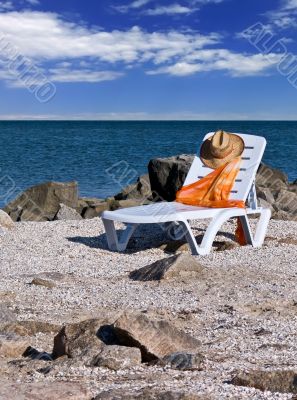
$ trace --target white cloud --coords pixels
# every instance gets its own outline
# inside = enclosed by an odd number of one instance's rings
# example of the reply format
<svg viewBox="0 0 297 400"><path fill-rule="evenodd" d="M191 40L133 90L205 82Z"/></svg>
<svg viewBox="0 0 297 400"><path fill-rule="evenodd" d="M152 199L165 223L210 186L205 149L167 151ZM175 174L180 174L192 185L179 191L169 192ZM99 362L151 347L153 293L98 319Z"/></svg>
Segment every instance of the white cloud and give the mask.
<svg viewBox="0 0 297 400"><path fill-rule="evenodd" d="M24 0L31 5L35 6L33 5L39 5L40 3L40 1L38 0Z"/></svg>
<svg viewBox="0 0 297 400"><path fill-rule="evenodd" d="M292 9L297 8L297 0L288 0L284 3L283 7L284 9L288 9L288 10Z"/></svg>
<svg viewBox="0 0 297 400"><path fill-rule="evenodd" d="M219 37L215 34L203 35L195 33L181 33L174 31L163 33L149 33L142 30L138 27L134 27L126 31L99 31L95 32L71 23L64 22L55 14L26 11L22 12L11 12L0 15L0 31L4 34L7 41L20 49L22 55L42 61L43 60L64 60L73 58L92 57L103 62L113 63L117 62L132 63L144 60L154 62L162 57L162 62L174 56L180 56L199 48L218 43Z"/></svg>
<svg viewBox="0 0 297 400"><path fill-rule="evenodd" d="M91 83L114 80L124 75L123 73L111 71L96 71L84 69L80 69L74 70L76 69L62 68L55 68L49 70L50 74L49 79L54 82L82 82Z"/></svg>
<svg viewBox="0 0 297 400"><path fill-rule="evenodd" d="M151 9L147 9L143 14L151 16L166 15L188 14L195 12L198 9L194 8L191 8L187 7L177 4L171 4L173 5L165 6L161 6Z"/></svg>
<svg viewBox="0 0 297 400"><path fill-rule="evenodd" d="M124 5L117 6L113 6L111 7L118 11L123 13L127 13L130 9L138 9L144 6L152 1L153 0L136 0L132 2L132 3Z"/></svg>
<svg viewBox="0 0 297 400"><path fill-rule="evenodd" d="M12 1L0 1L0 12L11 10L14 8Z"/></svg>
<svg viewBox="0 0 297 400"><path fill-rule="evenodd" d="M120 12L126 13L132 10L137 10L142 9L141 14L152 16L167 15L189 14L198 11L199 7L212 3L217 4L227 0L187 0L188 6L177 3L166 5L161 5L155 0L136 0L126 5L113 6L111 7ZM156 7L143 10L144 6L150 3L156 3Z"/></svg>
<svg viewBox="0 0 297 400"><path fill-rule="evenodd" d="M280 60L279 56L270 54L268 58L261 54L249 55L235 53L225 49L212 49L208 50L203 50L195 52L195 53L184 58L183 62L178 62L169 66L161 67L157 69L148 71L148 75L167 74L174 76L185 76L192 75L198 72L205 72L217 70L228 71L233 77L237 77L258 75L265 72Z"/></svg>
<svg viewBox="0 0 297 400"><path fill-rule="evenodd" d="M222 38L218 34L212 33L204 35L192 31L180 32L172 30L168 32L147 32L138 27L134 27L124 31L115 30L109 31L90 29L76 24L63 21L57 14L32 11L12 12L0 13L0 30L4 35L4 39L0 43L0 60L4 58L7 50L4 45L8 43L14 49L18 49L19 57L26 57L33 61L47 78L57 82L97 82L116 79L122 76L127 69L143 67L149 75L166 74L177 76L185 76L205 71L222 70L233 76L241 76L261 74L265 72L278 61L270 54L270 60L259 54L246 54L236 53L223 48L213 48L219 46ZM10 85L19 85L10 81Z"/></svg>
<svg viewBox="0 0 297 400"><path fill-rule="evenodd" d="M297 0L283 0L280 7L276 9L269 11L265 14L268 18L272 29L274 28L278 30L283 29L296 28L297 24L296 25L297 13Z"/></svg>

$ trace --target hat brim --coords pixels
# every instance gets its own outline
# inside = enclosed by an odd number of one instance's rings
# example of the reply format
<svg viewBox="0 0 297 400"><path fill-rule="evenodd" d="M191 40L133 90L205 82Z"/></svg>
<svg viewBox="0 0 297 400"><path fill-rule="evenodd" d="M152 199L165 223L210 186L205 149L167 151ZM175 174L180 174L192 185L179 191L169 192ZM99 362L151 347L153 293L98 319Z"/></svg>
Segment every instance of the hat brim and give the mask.
<svg viewBox="0 0 297 400"><path fill-rule="evenodd" d="M211 150L211 144L212 136L204 141L201 147L200 152L200 158L204 165L210 168L214 169L218 168L227 163L231 161L242 154L245 146L243 139L239 136L234 134L229 133L231 143L233 148L231 152L226 157L222 158L216 158L212 155Z"/></svg>

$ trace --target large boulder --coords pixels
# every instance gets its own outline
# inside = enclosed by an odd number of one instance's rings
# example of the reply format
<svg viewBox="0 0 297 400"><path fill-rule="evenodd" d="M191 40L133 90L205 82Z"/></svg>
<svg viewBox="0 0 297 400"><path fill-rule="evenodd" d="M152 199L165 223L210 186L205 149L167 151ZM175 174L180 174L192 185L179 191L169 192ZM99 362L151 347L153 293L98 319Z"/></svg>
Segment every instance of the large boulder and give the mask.
<svg viewBox="0 0 297 400"><path fill-rule="evenodd" d="M180 155L167 158L160 158L154 159L150 161L148 167L149 175L153 197L168 201L172 201L175 199L175 195L182 185L188 172L194 158L194 155Z"/></svg>
<svg viewBox="0 0 297 400"><path fill-rule="evenodd" d="M9 214L14 221L42 221L53 220L60 208L60 204L62 203L71 208L77 208L78 204L78 187L77 182L59 183L61 182L47 182L32 187L28 189L7 205L4 209L5 212Z"/></svg>
<svg viewBox="0 0 297 400"><path fill-rule="evenodd" d="M162 358L167 355L175 352L190 351L197 352L200 345L200 341L179 330L165 320L154 320L147 317L144 313L130 312L125 312L117 319L113 325L113 329L118 342L123 346L138 347L141 351L142 355L142 359L144 362L151 361Z"/></svg>

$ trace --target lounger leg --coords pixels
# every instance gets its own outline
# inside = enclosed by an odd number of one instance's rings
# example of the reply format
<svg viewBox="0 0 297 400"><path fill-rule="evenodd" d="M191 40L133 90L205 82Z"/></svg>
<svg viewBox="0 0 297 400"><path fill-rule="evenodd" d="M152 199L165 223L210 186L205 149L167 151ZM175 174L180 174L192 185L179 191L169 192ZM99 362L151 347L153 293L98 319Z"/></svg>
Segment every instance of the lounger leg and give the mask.
<svg viewBox="0 0 297 400"><path fill-rule="evenodd" d="M181 226L185 229L184 230L187 242L188 242L192 253L192 255L197 255L201 254L199 246L197 244L195 237L189 224L187 221L180 221Z"/></svg>
<svg viewBox="0 0 297 400"><path fill-rule="evenodd" d="M106 233L108 248L113 251L123 251L126 249L128 242L138 225L139 224L128 224L119 241L114 223L114 221L106 219L102 219Z"/></svg>
<svg viewBox="0 0 297 400"><path fill-rule="evenodd" d="M211 250L213 242L219 230L224 222L235 216L233 210L224 210L217 216L213 218L206 231L201 244L199 247L199 254L204 255L209 254ZM243 223L243 227L245 231L246 236L248 240L251 240L251 232L249 228L248 221L246 216L241 216Z"/></svg>
<svg viewBox="0 0 297 400"><path fill-rule="evenodd" d="M119 251L118 246L118 239L116 231L114 224L114 221L105 219L102 219L104 226L105 229L108 246L109 249L113 251Z"/></svg>
<svg viewBox="0 0 297 400"><path fill-rule="evenodd" d="M138 224L127 224L126 228L122 234L119 241L118 246L119 251L124 251L126 248L131 237L138 226Z"/></svg>
<svg viewBox="0 0 297 400"><path fill-rule="evenodd" d="M186 238L190 246L193 255L206 255L210 253L214 239L223 223L229 219L230 217L235 216L228 209L219 215L212 219L204 235L202 242L200 246L198 246L194 235L188 222L186 221L179 222L185 227L186 231Z"/></svg>
<svg viewBox="0 0 297 400"><path fill-rule="evenodd" d="M267 208L268 209L262 209L260 212L260 217L257 226L255 235L253 241L253 246L256 247L261 247L264 241L266 234L268 226L271 216L271 210Z"/></svg>

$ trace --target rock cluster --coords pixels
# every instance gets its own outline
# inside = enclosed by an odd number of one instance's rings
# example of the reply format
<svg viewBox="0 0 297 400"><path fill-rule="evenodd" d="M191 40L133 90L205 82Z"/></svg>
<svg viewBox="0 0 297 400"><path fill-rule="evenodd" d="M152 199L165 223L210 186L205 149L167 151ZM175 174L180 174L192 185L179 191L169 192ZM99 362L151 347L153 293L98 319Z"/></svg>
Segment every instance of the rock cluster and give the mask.
<svg viewBox="0 0 297 400"><path fill-rule="evenodd" d="M124 188L121 192L112 197L106 199L90 198L80 198L78 194L78 186L76 182L61 183L55 182L48 182L30 188L24 192L17 198L3 208L13 221L37 221L89 219L100 216L103 211L140 205L162 200L173 201L177 190L181 187L189 170L194 157L193 155L180 155L167 158L157 158L150 161L148 165L148 175L144 175L138 178L137 182ZM290 220L297 218L297 182L289 183L286 174L261 163L256 180L256 187L260 206L272 208L272 217L276 219ZM9 229L12 225L7 218L0 214L0 227L6 224Z"/></svg>
<svg viewBox="0 0 297 400"><path fill-rule="evenodd" d="M164 363L178 366L180 364L171 360L171 355L178 352L181 354L186 351L190 352L194 361L196 356L202 361L202 356L197 356L200 344L198 340L177 329L172 325L164 320L151 319L143 313L133 312L125 312L112 323L108 324L102 319L91 319L75 324L64 326L56 336L54 340L54 346L52 354L54 360L65 355L73 359L78 358L84 361L87 366L103 366L116 370L128 366L135 365L145 362L163 360Z"/></svg>

